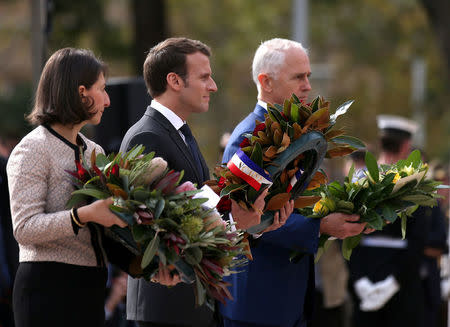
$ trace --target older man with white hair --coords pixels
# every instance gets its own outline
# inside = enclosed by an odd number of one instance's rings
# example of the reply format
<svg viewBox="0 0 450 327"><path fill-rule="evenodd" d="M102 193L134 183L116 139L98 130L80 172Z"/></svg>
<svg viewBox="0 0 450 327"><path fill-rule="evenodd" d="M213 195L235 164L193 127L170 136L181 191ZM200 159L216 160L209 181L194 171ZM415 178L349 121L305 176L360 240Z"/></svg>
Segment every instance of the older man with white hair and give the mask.
<svg viewBox="0 0 450 327"><path fill-rule="evenodd" d="M313 257L317 250L319 232L341 238L352 236L361 233L366 224L351 223L359 220L359 216L334 213L320 219L309 219L295 213L285 221L283 226L276 230L264 233L258 240L258 244L252 250L253 258L241 273L230 276L228 280L232 283L230 291L235 299L220 307L225 327L238 326L281 326L285 327L304 326L312 313L312 295L314 288L314 276ZM262 43L256 51L253 62L253 78L258 90L258 101L255 109L234 129L224 153L223 162L228 162L238 148L243 139L242 134L254 131L255 120L264 121L264 115L267 111L267 103L282 103L293 94L305 102L311 89L309 78L311 74L309 59L306 51L300 43L284 39L277 38ZM305 256L297 263L291 263L289 257L292 250L302 251Z"/></svg>

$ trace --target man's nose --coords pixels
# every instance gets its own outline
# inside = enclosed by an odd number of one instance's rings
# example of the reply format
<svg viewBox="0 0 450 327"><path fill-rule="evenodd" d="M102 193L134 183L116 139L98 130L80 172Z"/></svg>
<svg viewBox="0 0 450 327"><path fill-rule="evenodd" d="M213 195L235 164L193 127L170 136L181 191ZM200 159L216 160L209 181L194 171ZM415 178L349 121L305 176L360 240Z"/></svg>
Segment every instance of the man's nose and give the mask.
<svg viewBox="0 0 450 327"><path fill-rule="evenodd" d="M211 92L216 92L218 89L216 84L214 80L211 78L210 82L208 86L208 90Z"/></svg>

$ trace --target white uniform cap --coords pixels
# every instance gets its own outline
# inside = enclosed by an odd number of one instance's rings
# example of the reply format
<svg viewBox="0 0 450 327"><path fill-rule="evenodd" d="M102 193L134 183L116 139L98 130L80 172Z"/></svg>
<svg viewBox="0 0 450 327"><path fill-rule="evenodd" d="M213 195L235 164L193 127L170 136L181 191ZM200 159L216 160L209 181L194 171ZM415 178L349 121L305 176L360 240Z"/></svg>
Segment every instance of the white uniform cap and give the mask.
<svg viewBox="0 0 450 327"><path fill-rule="evenodd" d="M406 118L400 116L388 115L378 115L377 120L378 128L381 130L397 130L408 133L414 135L417 131L419 126L416 122Z"/></svg>

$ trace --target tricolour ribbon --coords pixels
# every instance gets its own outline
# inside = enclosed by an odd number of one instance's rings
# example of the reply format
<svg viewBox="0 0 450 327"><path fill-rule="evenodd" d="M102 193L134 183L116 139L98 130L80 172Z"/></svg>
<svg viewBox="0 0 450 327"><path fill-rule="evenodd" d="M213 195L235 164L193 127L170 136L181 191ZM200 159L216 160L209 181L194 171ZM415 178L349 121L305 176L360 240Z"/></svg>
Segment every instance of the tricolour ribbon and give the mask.
<svg viewBox="0 0 450 327"><path fill-rule="evenodd" d="M243 179L244 180L257 191L259 190L262 184L272 185L272 180L268 174L260 167L253 162L243 151L239 149L234 155L228 163L227 166L233 174Z"/></svg>
<svg viewBox="0 0 450 327"><path fill-rule="evenodd" d="M302 175L304 171L303 170L299 168L292 178L291 179L286 191L287 192L289 193L298 180Z"/></svg>

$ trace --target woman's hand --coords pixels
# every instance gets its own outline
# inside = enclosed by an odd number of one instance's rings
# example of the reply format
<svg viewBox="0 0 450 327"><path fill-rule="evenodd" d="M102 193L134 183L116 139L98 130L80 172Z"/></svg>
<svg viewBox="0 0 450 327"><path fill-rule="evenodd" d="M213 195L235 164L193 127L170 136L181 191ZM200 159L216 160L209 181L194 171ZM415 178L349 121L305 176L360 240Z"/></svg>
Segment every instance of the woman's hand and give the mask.
<svg viewBox="0 0 450 327"><path fill-rule="evenodd" d="M158 272L151 280L152 282L167 286L174 286L182 281L178 274L172 276L168 268L165 266L160 262L159 264L159 268Z"/></svg>
<svg viewBox="0 0 450 327"><path fill-rule="evenodd" d="M110 227L113 225L117 225L120 227L126 227L127 223L114 214L108 207L114 203L112 198L102 200L98 200L88 205L78 208L77 212L79 219L81 223L93 222L97 223L106 227Z"/></svg>

